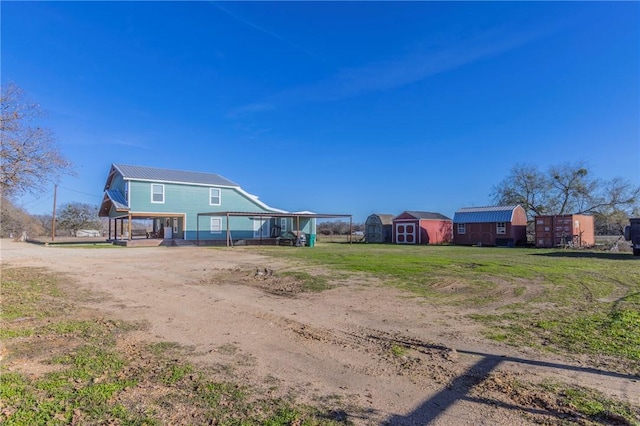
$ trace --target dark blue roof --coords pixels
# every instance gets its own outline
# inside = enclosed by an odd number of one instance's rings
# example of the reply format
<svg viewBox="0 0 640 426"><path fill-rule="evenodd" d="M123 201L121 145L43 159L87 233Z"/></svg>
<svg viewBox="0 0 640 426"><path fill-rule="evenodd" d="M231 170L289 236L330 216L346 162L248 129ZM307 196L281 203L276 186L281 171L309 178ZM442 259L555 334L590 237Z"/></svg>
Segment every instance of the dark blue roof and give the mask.
<svg viewBox="0 0 640 426"><path fill-rule="evenodd" d="M200 172L185 171L157 168L142 166L137 166L118 164L113 164L113 167L122 175L125 180L143 180L164 182L188 183L221 186L229 186L238 187L239 185L217 174Z"/></svg>
<svg viewBox="0 0 640 426"><path fill-rule="evenodd" d="M123 195L117 190L106 190L105 193L106 195L111 201L117 210L128 210L127 202Z"/></svg>
<svg viewBox="0 0 640 426"><path fill-rule="evenodd" d="M513 212L518 206L491 206L489 207L476 207L462 208L455 212L453 220L454 223L485 223L508 222L512 222Z"/></svg>

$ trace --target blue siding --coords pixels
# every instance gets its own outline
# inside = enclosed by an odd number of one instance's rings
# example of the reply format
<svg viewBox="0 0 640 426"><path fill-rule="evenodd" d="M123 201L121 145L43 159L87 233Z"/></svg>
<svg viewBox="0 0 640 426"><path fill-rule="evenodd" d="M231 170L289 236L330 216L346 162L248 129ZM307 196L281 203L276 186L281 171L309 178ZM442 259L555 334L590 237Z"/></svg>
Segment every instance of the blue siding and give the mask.
<svg viewBox="0 0 640 426"><path fill-rule="evenodd" d="M130 208L132 212L163 213L161 212L186 214L186 223L182 225L185 232L185 239L196 239L197 213L231 211L262 212L270 212L246 196L236 188L164 183L164 203L151 203L151 186L153 182L130 181ZM234 231L233 238L253 238L253 221L246 217L235 217L230 220L230 227ZM214 234L210 233L210 218L203 215L200 219L199 239L226 239L226 217L222 217L222 232ZM217 206L210 204L210 188L220 188L221 204Z"/></svg>

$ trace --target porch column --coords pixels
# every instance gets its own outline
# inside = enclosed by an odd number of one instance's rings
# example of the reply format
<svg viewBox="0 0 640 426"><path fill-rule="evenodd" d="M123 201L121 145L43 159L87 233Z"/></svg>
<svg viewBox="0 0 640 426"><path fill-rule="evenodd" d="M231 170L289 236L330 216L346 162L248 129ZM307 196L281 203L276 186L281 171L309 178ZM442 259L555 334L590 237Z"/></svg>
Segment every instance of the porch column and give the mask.
<svg viewBox="0 0 640 426"><path fill-rule="evenodd" d="M128 216L128 240L132 240L132 217L130 213Z"/></svg>
<svg viewBox="0 0 640 426"><path fill-rule="evenodd" d="M111 240L111 219L109 216L108 221L108 239Z"/></svg>
<svg viewBox="0 0 640 426"><path fill-rule="evenodd" d="M350 216L349 231L349 244L352 244L352 233L353 235L352 226L352 216Z"/></svg>

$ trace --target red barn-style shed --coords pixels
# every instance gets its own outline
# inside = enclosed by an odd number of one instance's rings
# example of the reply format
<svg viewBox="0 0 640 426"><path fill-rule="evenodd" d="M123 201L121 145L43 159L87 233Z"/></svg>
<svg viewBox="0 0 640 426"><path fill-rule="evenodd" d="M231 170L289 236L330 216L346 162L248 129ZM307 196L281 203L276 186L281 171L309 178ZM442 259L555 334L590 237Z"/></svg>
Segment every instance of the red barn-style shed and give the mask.
<svg viewBox="0 0 640 426"><path fill-rule="evenodd" d="M526 243L526 235L527 219L525 209L519 205L514 206L496 206L463 208L454 213L453 226L453 240L454 244L469 245L512 246Z"/></svg>
<svg viewBox="0 0 640 426"><path fill-rule="evenodd" d="M452 236L452 220L449 218L439 213L415 211L405 211L393 219L393 242L397 244L438 244L451 242Z"/></svg>

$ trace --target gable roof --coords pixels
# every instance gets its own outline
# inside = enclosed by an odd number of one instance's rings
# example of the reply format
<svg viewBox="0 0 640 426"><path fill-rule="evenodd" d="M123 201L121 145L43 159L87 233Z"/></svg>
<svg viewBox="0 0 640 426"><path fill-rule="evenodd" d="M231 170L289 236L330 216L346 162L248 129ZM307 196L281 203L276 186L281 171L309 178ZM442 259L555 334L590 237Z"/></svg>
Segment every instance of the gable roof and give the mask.
<svg viewBox="0 0 640 426"><path fill-rule="evenodd" d="M392 221L395 216L391 214L374 214L376 213L372 214L368 217L375 216L377 216L382 224L385 225L391 225L392 223Z"/></svg>
<svg viewBox="0 0 640 426"><path fill-rule="evenodd" d="M511 222L513 217L513 213L516 208L521 207L518 205L513 206L498 206L476 207L470 207L462 208L455 212L453 220L454 223L484 223L507 222Z"/></svg>
<svg viewBox="0 0 640 426"><path fill-rule="evenodd" d="M112 207L114 207L117 212L127 212L130 210L124 197L119 191L115 190L105 190L105 192L98 214L99 217L108 217Z"/></svg>
<svg viewBox="0 0 640 426"><path fill-rule="evenodd" d="M114 206L118 211L123 210L129 211L127 201L124 197L119 191L115 190L106 190L105 193L105 198L108 198L112 202Z"/></svg>
<svg viewBox="0 0 640 426"><path fill-rule="evenodd" d="M285 213L286 211L268 206L255 195L248 193L236 183L225 178L220 175L212 173L194 172L150 167L119 164L114 163L111 167L104 189L105 193L99 215L107 215L110 210L111 206L115 206L117 211L128 211L129 209L125 197L118 191L110 189L114 176L119 173L125 181L131 180L155 182L187 184L209 186L214 186L231 187L238 192L259 206L269 211Z"/></svg>
<svg viewBox="0 0 640 426"><path fill-rule="evenodd" d="M222 186L239 187L238 184L223 177L217 174L200 172L185 171L150 167L119 164L113 164L110 178L114 170L118 172L122 175L124 180L141 180L159 182L166 182L192 184ZM110 180L108 178L107 187Z"/></svg>
<svg viewBox="0 0 640 426"><path fill-rule="evenodd" d="M399 217L403 214L407 214L417 219L436 220L445 220L450 221L451 219L439 213L432 212L416 211L406 211L399 215L395 217Z"/></svg>

